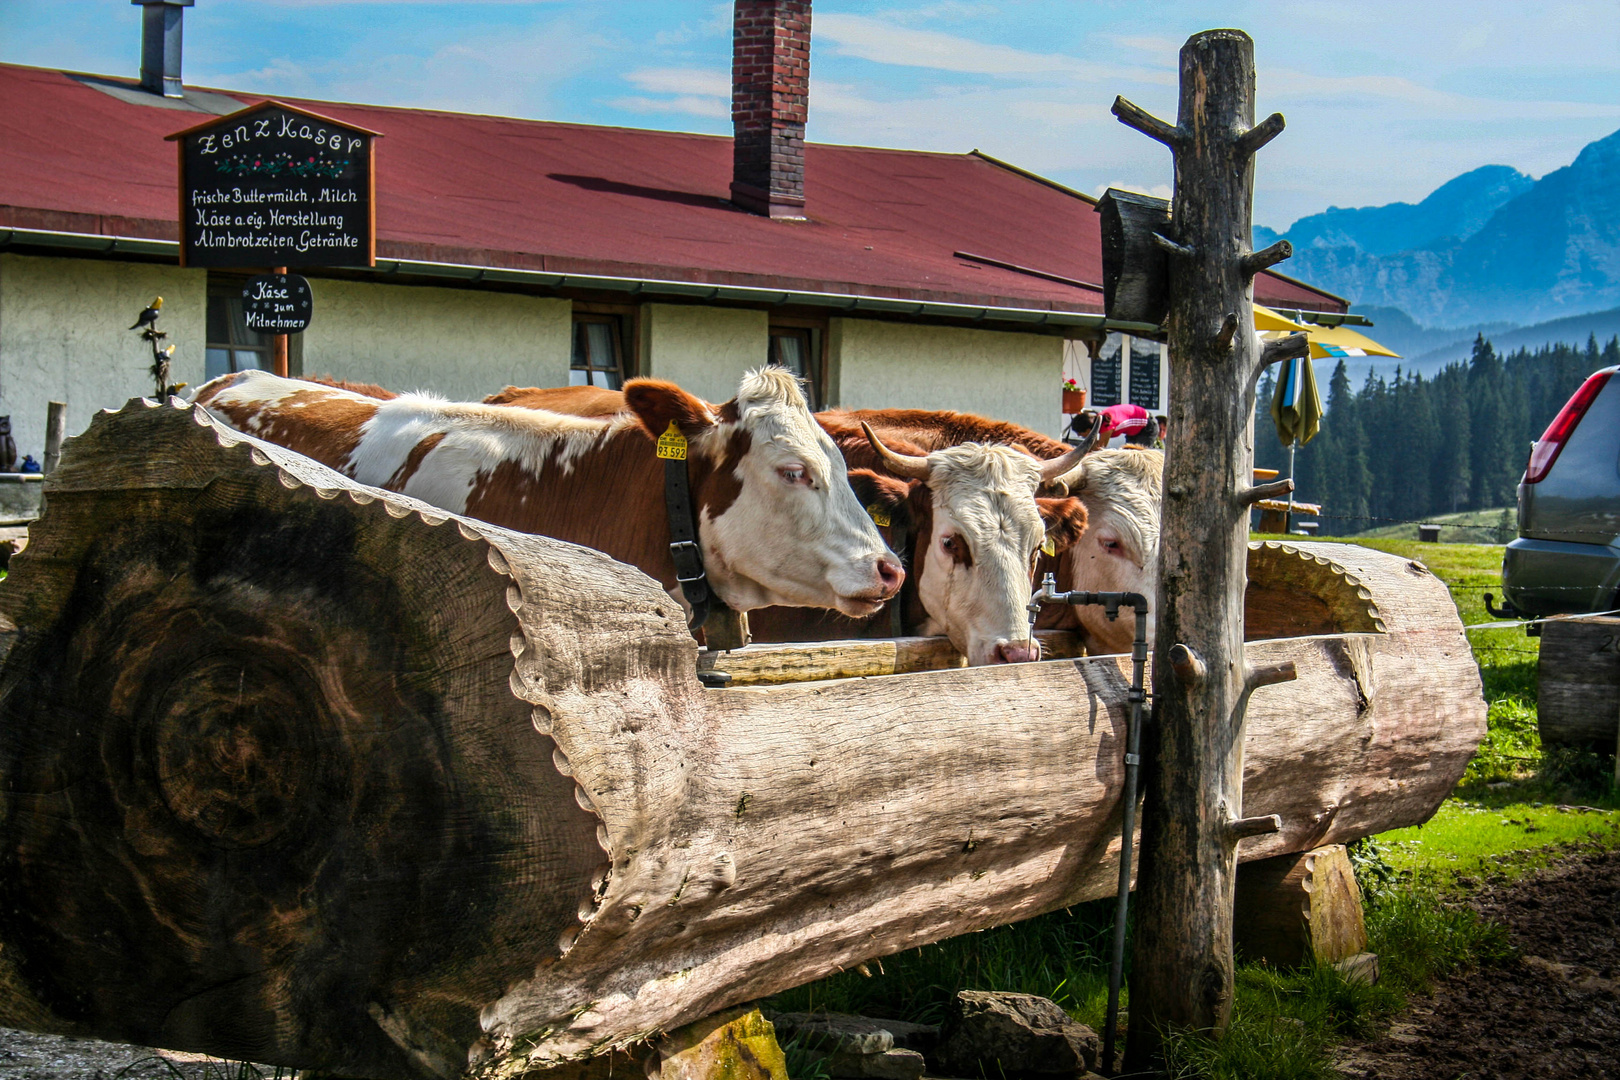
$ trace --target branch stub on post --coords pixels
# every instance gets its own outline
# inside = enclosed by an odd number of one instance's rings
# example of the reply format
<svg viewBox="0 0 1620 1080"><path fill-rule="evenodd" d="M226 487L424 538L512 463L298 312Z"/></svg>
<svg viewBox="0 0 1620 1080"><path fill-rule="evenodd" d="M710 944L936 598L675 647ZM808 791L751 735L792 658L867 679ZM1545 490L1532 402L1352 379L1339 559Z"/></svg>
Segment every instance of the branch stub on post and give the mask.
<svg viewBox="0 0 1620 1080"><path fill-rule="evenodd" d="M1251 156L1266 145L1285 129L1285 120L1281 113L1273 113L1239 137L1239 149L1246 155Z"/></svg>
<svg viewBox="0 0 1620 1080"><path fill-rule="evenodd" d="M1117 96L1111 111L1122 123L1175 150L1184 142L1185 136L1179 127L1166 123L1121 96Z"/></svg>

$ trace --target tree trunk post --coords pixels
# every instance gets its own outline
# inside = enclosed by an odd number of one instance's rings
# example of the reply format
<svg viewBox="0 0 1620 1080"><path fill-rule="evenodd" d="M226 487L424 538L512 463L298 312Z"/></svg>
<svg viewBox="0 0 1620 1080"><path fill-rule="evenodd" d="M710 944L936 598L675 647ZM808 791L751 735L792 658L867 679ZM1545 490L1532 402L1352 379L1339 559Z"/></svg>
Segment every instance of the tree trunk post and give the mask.
<svg viewBox="0 0 1620 1080"><path fill-rule="evenodd" d="M54 472L61 455L61 449L65 434L65 403L50 400L47 409L47 417L45 443L42 461L42 473L47 476Z"/></svg>
<svg viewBox="0 0 1620 1080"><path fill-rule="evenodd" d="M1155 707L1143 817L1127 1060L1131 1069L1147 1068L1158 1056L1166 1031L1190 1028L1218 1036L1229 1021L1233 990L1232 920L1237 843L1280 828L1277 817L1243 817L1243 723L1248 697L1256 687L1294 678L1293 664L1251 670L1245 662L1243 624L1249 506L1262 495L1253 486L1253 411L1257 378L1264 365L1300 352L1305 335L1296 335L1282 348L1259 349L1253 326L1252 280L1255 273L1290 254L1286 241L1257 254L1251 251L1252 155L1283 128L1280 114L1254 124L1253 42L1239 30L1210 30L1194 36L1181 49L1179 122L1173 127L1120 98L1112 109L1121 121L1171 148L1175 175L1170 250L1169 342L1172 428L1177 434L1166 453L1154 672Z"/></svg>

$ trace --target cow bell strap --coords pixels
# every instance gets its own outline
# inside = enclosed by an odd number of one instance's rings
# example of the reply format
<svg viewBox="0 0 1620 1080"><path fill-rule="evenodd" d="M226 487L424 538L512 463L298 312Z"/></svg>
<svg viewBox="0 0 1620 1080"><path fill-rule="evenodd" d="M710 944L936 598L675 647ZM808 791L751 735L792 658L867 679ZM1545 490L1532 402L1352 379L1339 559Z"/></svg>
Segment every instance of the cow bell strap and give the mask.
<svg viewBox="0 0 1620 1080"><path fill-rule="evenodd" d="M691 497L687 461L687 441L672 420L668 429L657 441L657 455L664 463L664 492L670 541L669 548L677 579L683 595L692 612L688 626L694 631L703 626L709 615L711 595L706 578Z"/></svg>

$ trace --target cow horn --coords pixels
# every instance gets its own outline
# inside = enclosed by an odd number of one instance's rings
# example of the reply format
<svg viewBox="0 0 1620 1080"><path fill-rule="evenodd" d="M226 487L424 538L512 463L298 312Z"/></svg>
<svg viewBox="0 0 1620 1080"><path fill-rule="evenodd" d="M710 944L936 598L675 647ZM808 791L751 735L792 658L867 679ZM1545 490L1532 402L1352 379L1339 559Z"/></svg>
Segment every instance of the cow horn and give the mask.
<svg viewBox="0 0 1620 1080"><path fill-rule="evenodd" d="M1040 475L1043 484L1051 484L1063 477L1077 467L1089 451L1090 447L1083 445L1076 447L1060 457L1041 462Z"/></svg>
<svg viewBox="0 0 1620 1080"><path fill-rule="evenodd" d="M869 443L886 468L896 476L905 479L914 479L926 481L929 475L929 467L926 457L900 454L891 450L883 444L867 422L861 421L861 427Z"/></svg>
<svg viewBox="0 0 1620 1080"><path fill-rule="evenodd" d="M1045 487L1059 490L1063 493L1069 493L1075 473L1082 467L1084 457L1096 449L1099 444L1103 418L1099 413L1088 433L1083 437L1079 445L1063 456L1043 462L1041 473L1042 482Z"/></svg>

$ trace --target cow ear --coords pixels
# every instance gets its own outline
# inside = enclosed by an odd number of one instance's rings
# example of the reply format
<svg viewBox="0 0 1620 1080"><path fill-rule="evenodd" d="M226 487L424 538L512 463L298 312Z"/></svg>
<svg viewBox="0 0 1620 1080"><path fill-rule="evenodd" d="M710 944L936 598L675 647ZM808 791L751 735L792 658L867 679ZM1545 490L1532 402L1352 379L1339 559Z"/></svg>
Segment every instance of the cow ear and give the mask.
<svg viewBox="0 0 1620 1080"><path fill-rule="evenodd" d="M668 381L653 379L635 379L624 384L625 407L636 414L647 431L655 437L665 434L672 422L683 435L691 439L715 426L714 413L706 403Z"/></svg>
<svg viewBox="0 0 1620 1080"><path fill-rule="evenodd" d="M1076 497L1062 499L1037 498L1036 502L1045 526L1047 546L1054 552L1060 552L1076 544L1084 533L1089 520L1084 504Z"/></svg>
<svg viewBox="0 0 1620 1080"><path fill-rule="evenodd" d="M917 482L904 480L863 468L849 470L848 475L849 482L857 497L870 514L876 517L880 514L889 518L904 517L909 519L908 501Z"/></svg>

